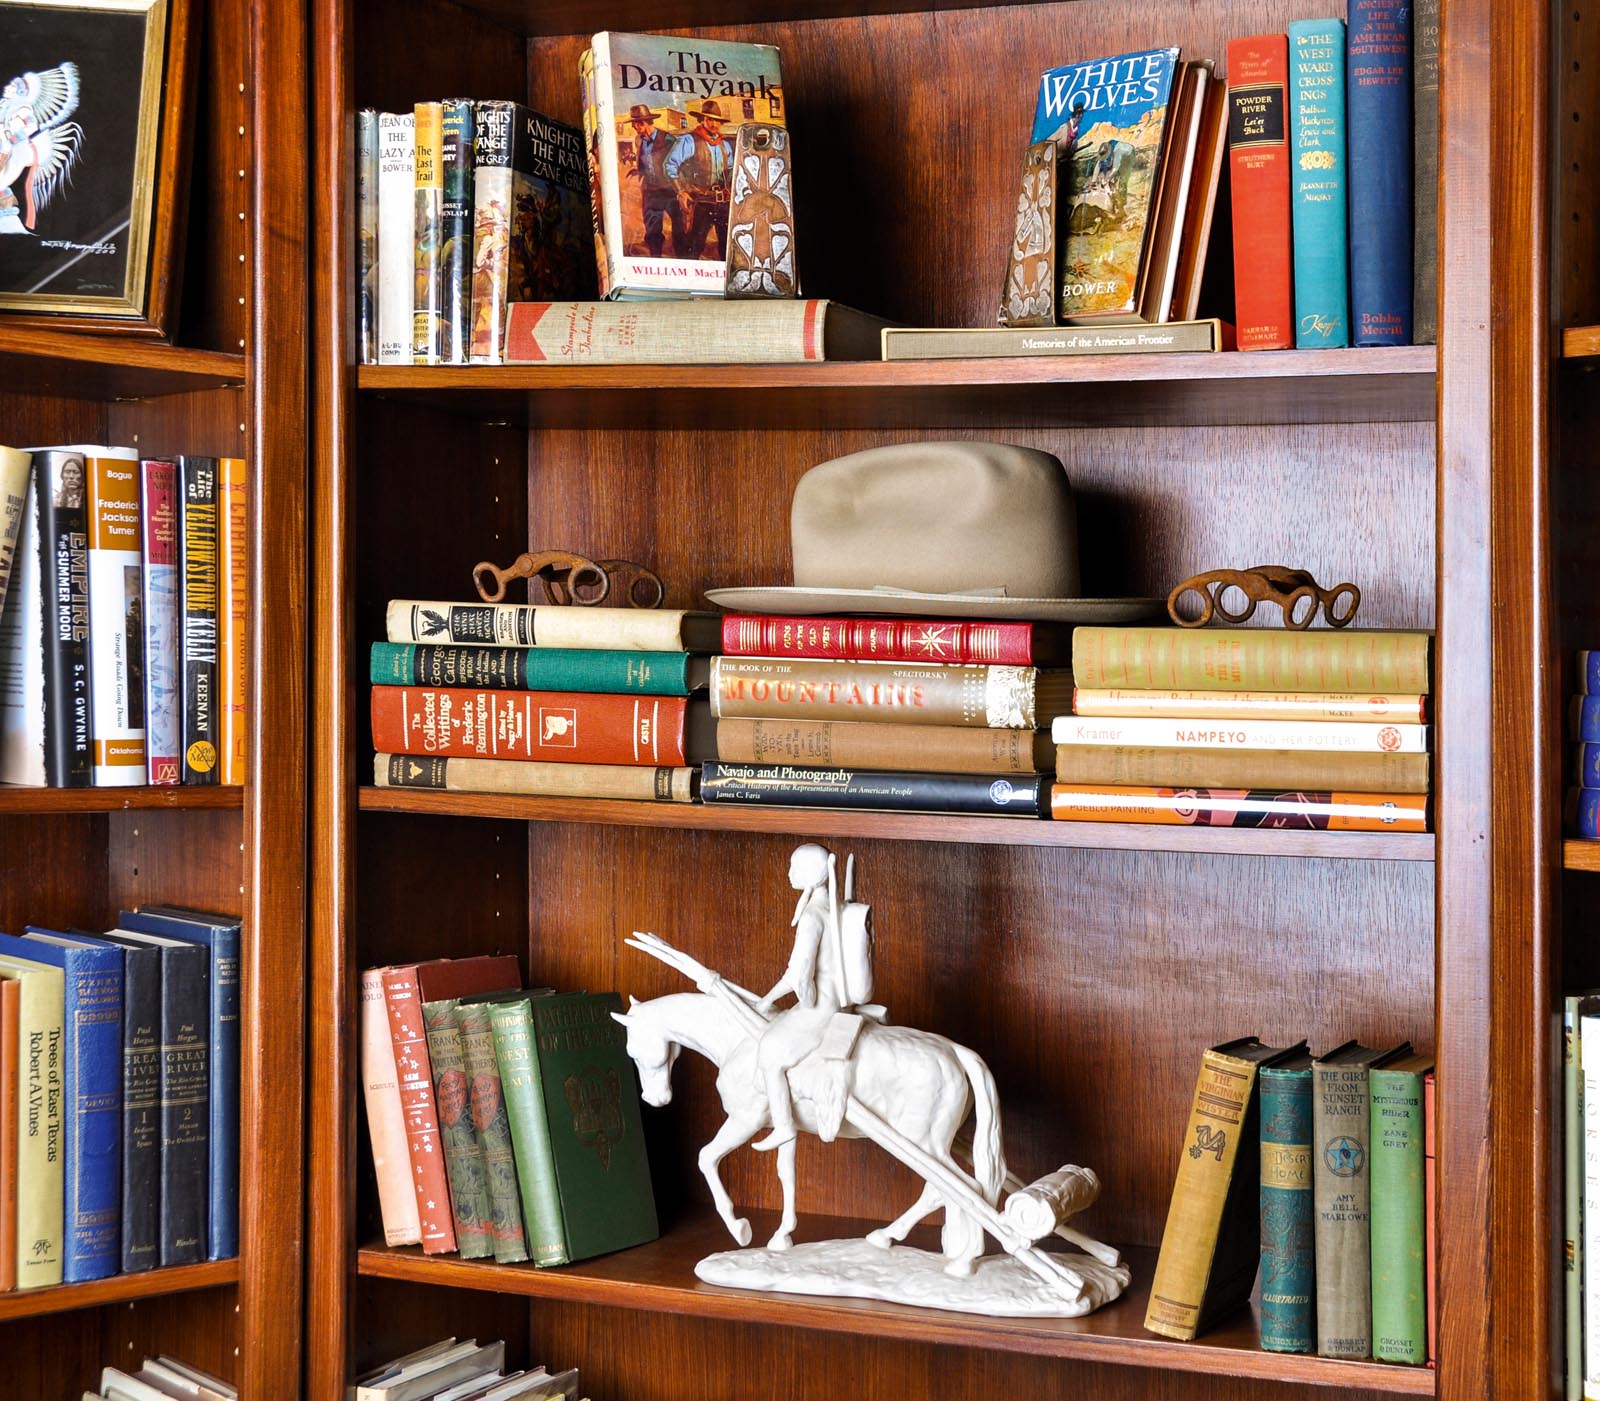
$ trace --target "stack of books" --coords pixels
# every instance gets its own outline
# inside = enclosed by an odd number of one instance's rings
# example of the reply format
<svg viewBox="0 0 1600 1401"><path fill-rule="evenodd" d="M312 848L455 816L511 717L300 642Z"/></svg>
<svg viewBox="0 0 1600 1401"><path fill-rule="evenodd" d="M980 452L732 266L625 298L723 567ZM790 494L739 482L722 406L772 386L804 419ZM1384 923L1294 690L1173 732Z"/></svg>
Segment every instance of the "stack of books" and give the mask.
<svg viewBox="0 0 1600 1401"><path fill-rule="evenodd" d="M1073 713L1054 722L1057 782L1050 799L1056 819L1341 831L1426 831L1430 772L1428 707L1430 633L1353 630L1085 628L1072 635Z"/></svg>
<svg viewBox="0 0 1600 1401"><path fill-rule="evenodd" d="M358 1380L350 1390L351 1401L580 1401L579 1374L576 1368L553 1374L543 1367L505 1372L505 1345L503 1341L480 1345L473 1339L461 1341L451 1337L386 1363Z"/></svg>
<svg viewBox="0 0 1600 1401"><path fill-rule="evenodd" d="M165 1401L169 1398L180 1398L184 1401L237 1401L238 1391L233 1385L200 1369L163 1354L153 1359L147 1357L138 1373L130 1374L110 1365L102 1369L99 1391L82 1393L82 1401Z"/></svg>
<svg viewBox="0 0 1600 1401"><path fill-rule="evenodd" d="M462 1258L560 1265L656 1239L658 1228L642 1129L636 1074L626 1048L626 1031L612 1016L624 1009L619 995L523 990L517 959L510 955L445 959L362 971L362 1065L367 1121L386 1245L419 1244L425 1254L457 1252Z"/></svg>
<svg viewBox="0 0 1600 1401"><path fill-rule="evenodd" d="M1260 1338L1263 1349L1420 1365L1434 1360L1434 1080L1432 1056L1414 1053L1409 1041L1380 1051L1351 1041L1315 1059L1304 1043L1277 1049L1249 1036L1205 1051L1185 1133L1144 1327L1164 1336L1190 1340L1247 1304L1260 1272Z"/></svg>
<svg viewBox="0 0 1600 1401"><path fill-rule="evenodd" d="M729 614L722 619L722 654L711 663L711 702L716 721L716 762L704 765L699 794L705 802L1041 817L1047 798L1048 737L1039 731L1070 706L1071 675L1062 668L1037 668L1036 661L1065 655L1066 628L1033 623Z"/></svg>
<svg viewBox="0 0 1600 1401"><path fill-rule="evenodd" d="M1568 836L1589 840L1600 840L1600 652L1578 651L1575 660L1575 693L1570 697L1568 734L1574 745L1572 756L1572 777L1567 796L1566 824Z"/></svg>
<svg viewBox="0 0 1600 1401"><path fill-rule="evenodd" d="M38 1288L230 1257L238 1254L240 919L176 906L152 906L122 913L116 928L99 936L31 928L22 937L0 934L0 1290Z"/></svg>
<svg viewBox="0 0 1600 1401"><path fill-rule="evenodd" d="M193 456L142 459L131 447L73 446L0 451L0 601L0 782L55 787L243 783L246 769L247 615L245 464L242 459Z"/></svg>
<svg viewBox="0 0 1600 1401"><path fill-rule="evenodd" d="M717 647L716 619L708 615L670 610L393 600L387 607L387 642L374 644L371 654L371 724L377 785L560 796L690 802L695 797L695 764L713 753L707 707L688 698L708 685L707 655Z"/></svg>

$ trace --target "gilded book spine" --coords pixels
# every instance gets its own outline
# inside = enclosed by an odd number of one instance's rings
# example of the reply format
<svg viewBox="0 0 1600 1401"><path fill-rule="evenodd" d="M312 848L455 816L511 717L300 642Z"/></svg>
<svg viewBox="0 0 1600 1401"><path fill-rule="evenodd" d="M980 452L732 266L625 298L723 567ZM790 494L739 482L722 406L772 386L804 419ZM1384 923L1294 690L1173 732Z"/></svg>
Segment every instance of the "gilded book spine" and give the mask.
<svg viewBox="0 0 1600 1401"><path fill-rule="evenodd" d="M781 764L835 768L861 768L935 773L1032 774L1050 767L1054 751L1049 739L1032 731L901 725L890 723L769 719L722 719L716 726L717 759L724 762L762 765Z"/></svg>
<svg viewBox="0 0 1600 1401"><path fill-rule="evenodd" d="M375 684L569 691L596 693L633 693L683 696L691 691L688 653L632 652L593 649L488 647L377 642L371 645L369 679Z"/></svg>
<svg viewBox="0 0 1600 1401"><path fill-rule="evenodd" d="M414 237L413 258L414 282L412 356L414 364L437 364L440 358L443 288L440 257L443 202L443 110L440 101L417 102L414 111Z"/></svg>
<svg viewBox="0 0 1600 1401"><path fill-rule="evenodd" d="M465 792L516 793L529 795L688 803L695 800L699 770L688 767L648 767L613 764L545 763L537 761L432 757L378 752L374 760L376 786L418 788Z"/></svg>
<svg viewBox="0 0 1600 1401"><path fill-rule="evenodd" d="M890 618L850 618L729 614L722 618L722 652L732 656L880 661L947 662L1027 666L1033 663L1033 626L1028 623L998 623L938 620L918 621Z"/></svg>
<svg viewBox="0 0 1600 1401"><path fill-rule="evenodd" d="M440 1138L446 1162L452 1212L459 1253L463 1259L485 1258L494 1254L488 1182L471 1104L472 1097L454 1013L455 1001L447 999L422 1004Z"/></svg>
<svg viewBox="0 0 1600 1401"><path fill-rule="evenodd" d="M383 981L418 1212L423 1252L431 1254L454 1251L457 1245L450 1208L447 1176L441 1145L415 965L384 970Z"/></svg>
<svg viewBox="0 0 1600 1401"><path fill-rule="evenodd" d="M1365 1064L1318 1064L1313 1067L1314 1174L1317 1352L1324 1356L1360 1359L1372 1356L1371 1328L1369 1126L1370 1119L1369 1072Z"/></svg>
<svg viewBox="0 0 1600 1401"><path fill-rule="evenodd" d="M1223 1216L1256 1076L1255 1064L1207 1049L1195 1091L1143 1327L1164 1336L1185 1340L1197 1337Z"/></svg>
<svg viewBox="0 0 1600 1401"><path fill-rule="evenodd" d="M471 1115L482 1153L490 1207L489 1223L495 1260L499 1263L517 1263L528 1259L513 1145L507 1117L488 1004L464 1003L456 1006L455 1017L470 1088Z"/></svg>
<svg viewBox="0 0 1600 1401"><path fill-rule="evenodd" d="M1035 774L991 779L986 775L936 774L850 769L815 769L782 765L760 766L709 762L702 766L700 796L702 801L735 804L1040 817L1044 800L1044 779Z"/></svg>
<svg viewBox="0 0 1600 1401"><path fill-rule="evenodd" d="M1307 1067L1265 1067L1260 1071L1261 1239L1260 1339L1263 1348L1274 1351L1313 1352L1316 1344L1313 1308L1315 1285L1311 1144L1312 1140L1311 1077Z"/></svg>

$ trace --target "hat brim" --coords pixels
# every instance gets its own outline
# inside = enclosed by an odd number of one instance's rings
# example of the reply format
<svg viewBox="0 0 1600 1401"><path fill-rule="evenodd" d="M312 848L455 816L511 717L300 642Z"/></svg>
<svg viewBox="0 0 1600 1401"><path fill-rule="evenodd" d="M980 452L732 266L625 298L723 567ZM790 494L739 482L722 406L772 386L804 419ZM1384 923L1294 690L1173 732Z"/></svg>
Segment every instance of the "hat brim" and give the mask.
<svg viewBox="0 0 1600 1401"><path fill-rule="evenodd" d="M705 598L716 606L729 611L804 615L823 614L890 614L1028 621L1052 621L1088 625L1119 625L1164 614L1165 600L1156 598L1078 599L1015 598L984 595L941 594L861 589L815 589L789 586L761 588L721 588L706 591Z"/></svg>

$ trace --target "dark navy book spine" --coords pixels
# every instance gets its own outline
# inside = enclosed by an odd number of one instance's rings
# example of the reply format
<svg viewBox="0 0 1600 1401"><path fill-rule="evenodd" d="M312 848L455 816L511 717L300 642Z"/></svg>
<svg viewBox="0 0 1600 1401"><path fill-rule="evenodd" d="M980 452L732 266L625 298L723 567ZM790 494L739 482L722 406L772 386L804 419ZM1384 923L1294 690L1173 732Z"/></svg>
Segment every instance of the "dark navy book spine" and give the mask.
<svg viewBox="0 0 1600 1401"><path fill-rule="evenodd" d="M1600 841L1600 789L1590 788L1576 788L1568 791L1567 817L1568 835Z"/></svg>
<svg viewBox="0 0 1600 1401"><path fill-rule="evenodd" d="M1413 251L1412 202L1413 183L1412 10L1408 0L1351 0L1348 18L1347 92L1350 180L1349 208L1352 339L1355 346L1411 344L1412 337Z"/></svg>
<svg viewBox="0 0 1600 1401"><path fill-rule="evenodd" d="M1576 786L1587 789L1600 789L1600 743L1579 743L1574 748L1573 782Z"/></svg>
<svg viewBox="0 0 1600 1401"><path fill-rule="evenodd" d="M1593 695L1600 694L1600 650L1583 650L1576 653L1576 690L1583 695Z"/></svg>
<svg viewBox="0 0 1600 1401"><path fill-rule="evenodd" d="M1006 778L959 774L928 774L882 771L802 768L784 765L753 765L710 762L703 764L700 789L702 801L736 804L1041 817L1048 804L1048 776L1016 774Z"/></svg>
<svg viewBox="0 0 1600 1401"><path fill-rule="evenodd" d="M156 948L125 948L124 953L122 1214L121 1265L124 1274L156 1268L160 1254L160 1225L161 951Z"/></svg>
<svg viewBox="0 0 1600 1401"><path fill-rule="evenodd" d="M1580 695L1572 698L1569 714L1569 738L1586 743L1600 743L1600 695Z"/></svg>

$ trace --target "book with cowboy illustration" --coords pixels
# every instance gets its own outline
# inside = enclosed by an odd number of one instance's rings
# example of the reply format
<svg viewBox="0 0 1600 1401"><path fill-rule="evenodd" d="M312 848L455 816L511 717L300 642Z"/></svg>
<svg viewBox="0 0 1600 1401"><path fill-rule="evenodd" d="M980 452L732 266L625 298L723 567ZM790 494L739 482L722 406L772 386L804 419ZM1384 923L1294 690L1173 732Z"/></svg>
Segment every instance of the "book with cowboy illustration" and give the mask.
<svg viewBox="0 0 1600 1401"><path fill-rule="evenodd" d="M604 253L601 281L606 297L723 296L731 174L738 129L748 122L787 125L778 51L771 46L669 36L601 32L584 60L585 130L593 134L588 156L594 164Z"/></svg>
<svg viewBox="0 0 1600 1401"><path fill-rule="evenodd" d="M590 230L582 135L578 130L511 101L480 101L475 108L475 154L470 362L476 364L499 364L503 358L507 310L512 302L584 298L594 291L588 256Z"/></svg>
<svg viewBox="0 0 1600 1401"><path fill-rule="evenodd" d="M1060 148L1065 190L1059 215L1058 320L1130 323L1158 318L1144 315L1140 303L1142 272L1156 207L1179 49L1172 47L1097 59L1051 68L1042 74L1031 141L1054 140Z"/></svg>

